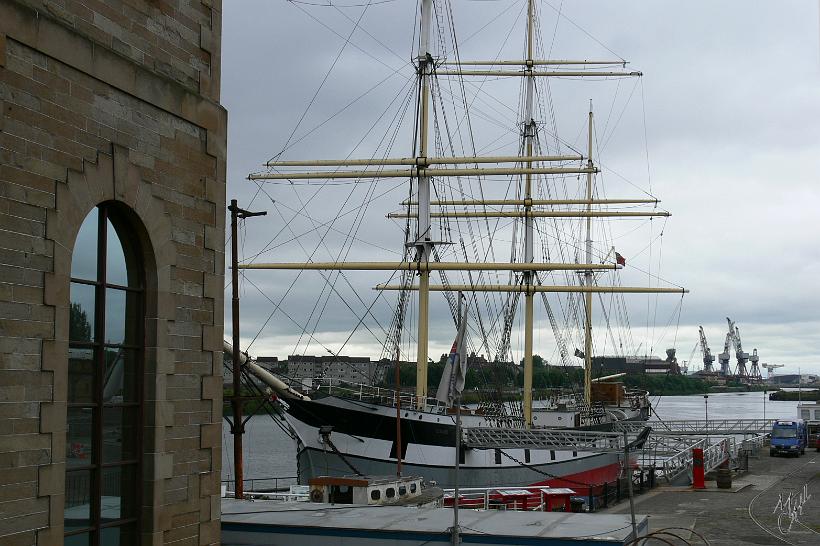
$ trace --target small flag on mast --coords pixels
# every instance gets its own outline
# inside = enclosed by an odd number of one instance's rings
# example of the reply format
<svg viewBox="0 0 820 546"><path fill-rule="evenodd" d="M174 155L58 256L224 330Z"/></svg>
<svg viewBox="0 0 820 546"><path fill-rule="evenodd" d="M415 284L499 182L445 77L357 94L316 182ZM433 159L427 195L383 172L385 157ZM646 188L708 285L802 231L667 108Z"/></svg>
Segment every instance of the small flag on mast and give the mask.
<svg viewBox="0 0 820 546"><path fill-rule="evenodd" d="M463 391L466 379L467 365L467 356L465 335L466 327L466 308L463 316L461 316L461 299L459 299L459 312L460 320L457 335L453 344L444 369L442 375L436 394L436 399L441 402L452 406L455 400Z"/></svg>
<svg viewBox="0 0 820 546"><path fill-rule="evenodd" d="M625 266L626 262L625 258L617 252L615 252L615 256L617 265L624 266Z"/></svg>

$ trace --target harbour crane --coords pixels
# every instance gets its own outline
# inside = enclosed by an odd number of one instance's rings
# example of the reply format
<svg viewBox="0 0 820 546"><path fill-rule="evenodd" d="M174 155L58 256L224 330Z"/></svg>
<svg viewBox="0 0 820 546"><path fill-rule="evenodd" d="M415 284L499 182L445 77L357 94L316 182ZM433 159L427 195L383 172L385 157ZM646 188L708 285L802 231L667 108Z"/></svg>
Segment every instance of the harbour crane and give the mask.
<svg viewBox="0 0 820 546"><path fill-rule="evenodd" d="M731 375L730 364L730 355L729 350L734 338L734 323L727 317L729 328L725 340L723 352L718 355L718 359L721 367L720 373L724 376L728 376Z"/></svg>
<svg viewBox="0 0 820 546"><path fill-rule="evenodd" d="M712 354L707 342L704 330L702 326L699 326L700 343L703 354L703 373L713 373L712 365L715 359L715 358Z"/></svg>
<svg viewBox="0 0 820 546"><path fill-rule="evenodd" d="M750 358L751 365L750 376L755 379L762 380L762 375L758 364L759 360L758 352L757 348L755 348Z"/></svg>
<svg viewBox="0 0 820 546"><path fill-rule="evenodd" d="M785 366L782 364L770 364L764 363L763 362L762 367L767 370L767 379L771 378L772 372L775 369L780 368Z"/></svg>
<svg viewBox="0 0 820 546"><path fill-rule="evenodd" d="M734 332L734 345L736 353L737 365L737 375L743 377L749 377L749 371L746 366L746 365L749 360L749 354L743 351L741 338L739 328L735 325Z"/></svg>

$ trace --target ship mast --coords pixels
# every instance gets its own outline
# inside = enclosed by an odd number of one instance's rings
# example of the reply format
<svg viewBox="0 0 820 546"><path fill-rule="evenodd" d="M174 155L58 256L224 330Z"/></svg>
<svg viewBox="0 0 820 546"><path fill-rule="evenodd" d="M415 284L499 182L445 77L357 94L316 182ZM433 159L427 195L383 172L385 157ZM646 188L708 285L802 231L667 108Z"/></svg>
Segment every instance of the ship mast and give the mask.
<svg viewBox="0 0 820 546"><path fill-rule="evenodd" d="M432 57L430 50L430 33L432 21L432 0L421 0L421 25L417 60L420 83L418 152L417 159L417 166L425 165L428 144L429 92ZM428 330L429 300L429 270L419 270L417 353L417 375L416 392L417 408L425 409L427 394ZM429 261L431 244L430 221L430 177L425 173L417 176L418 202L418 212L416 246L417 252L416 261L420 263Z"/></svg>
<svg viewBox="0 0 820 546"><path fill-rule="evenodd" d="M592 403L591 388L592 360L592 292L588 290L585 294L584 363L584 393L585 401L590 407ZM587 204L586 209L589 214L586 218L586 261L591 264L592 258L592 227L591 204L593 197L593 183L592 172L588 172L586 180L586 192ZM594 167L592 158L593 134L593 115L591 101L590 105L588 125L588 150L587 166L590 170ZM584 286L591 289L593 280L591 269L584 272Z"/></svg>
<svg viewBox="0 0 820 546"><path fill-rule="evenodd" d="M531 158L533 154L533 142L535 134L535 122L533 118L533 107L535 79L533 75L533 39L534 25L533 0L528 0L527 32L527 55L525 67L526 89L524 119L524 153L525 157ZM532 423L532 391L533 369L533 334L534 294L533 290L527 290L525 294L524 374L523 389L523 414L525 426L529 427ZM525 176L524 208L525 214L525 254L524 261L528 264L534 262L533 249L533 223L534 219L531 214L532 208L532 175L529 171ZM533 285L534 271L524 271L524 283L528 288ZM527 168L532 170L532 161L526 161Z"/></svg>
<svg viewBox="0 0 820 546"><path fill-rule="evenodd" d="M412 261L392 262L326 262L237 264L238 269L359 270L415 271L419 277L418 285L376 285L375 290L418 290L417 372L416 405L420 410L426 407L430 292L523 292L525 297L524 384L523 409L525 426L532 426L532 377L534 293L585 293L585 397L590 402L591 346L591 306L593 293L686 293L684 288L597 286L593 284L592 271L618 269L619 265L608 263L592 264L591 219L597 217L667 217L666 211L629 211L593 210L591 205L634 204L658 204L656 199L593 199L592 175L599 170L592 161L592 112L589 113L589 147L586 165L572 166L569 162L584 161L580 154L533 156L536 125L533 115L536 77L641 77L641 72L593 68L608 65L626 65L626 61L554 60L534 59L535 0L528 0L526 60L442 61L440 65L454 68L435 69L436 78L475 76L524 77L526 85L523 121L524 139L519 155L483 157L428 157L431 83L435 68L430 45L434 0L421 0L419 43L416 57L419 89L415 156L410 158L274 160L266 162L267 172L250 174L247 179L256 181L303 180L319 183L336 179L375 179L408 178L416 183L417 197L401 204L411 206L405 213L389 213L388 218L415 218L417 226L415 241L407 242L417 250ZM430 261L432 247L431 218L517 218L524 217L524 263L470 263ZM586 263L545 263L533 261L534 218L586 218ZM436 177L482 177L486 176L524 176L524 193L518 199L431 201L431 178ZM559 175L564 174L587 174L586 199L532 199L532 175ZM430 285L430 271L510 271L522 273L522 284ZM540 285L536 283L536 271L583 271L585 282L580 286ZM431 213L431 206L480 205L517 206L516 210L446 211ZM578 205L568 210L533 208L556 205ZM485 66L489 69L471 70L464 66ZM488 166L484 164L515 164L511 167ZM293 167L306 167L310 170L292 171Z"/></svg>

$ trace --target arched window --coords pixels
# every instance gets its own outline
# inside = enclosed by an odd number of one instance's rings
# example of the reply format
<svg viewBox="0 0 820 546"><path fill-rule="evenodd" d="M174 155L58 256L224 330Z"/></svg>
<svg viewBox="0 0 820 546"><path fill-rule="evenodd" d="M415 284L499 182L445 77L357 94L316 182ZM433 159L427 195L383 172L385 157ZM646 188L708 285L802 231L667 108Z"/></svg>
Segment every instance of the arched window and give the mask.
<svg viewBox="0 0 820 546"><path fill-rule="evenodd" d="M70 289L65 511L65 545L101 546L137 544L140 540L141 479L144 330L144 272L139 245L123 211L114 203L103 203L90 213L81 226L73 251Z"/></svg>

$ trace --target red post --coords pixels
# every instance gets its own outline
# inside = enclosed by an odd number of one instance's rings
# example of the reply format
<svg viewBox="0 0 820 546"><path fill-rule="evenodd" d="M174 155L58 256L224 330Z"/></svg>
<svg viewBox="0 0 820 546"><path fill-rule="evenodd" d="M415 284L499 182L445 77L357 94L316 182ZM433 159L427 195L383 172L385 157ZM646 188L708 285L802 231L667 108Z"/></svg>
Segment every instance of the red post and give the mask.
<svg viewBox="0 0 820 546"><path fill-rule="evenodd" d="M693 489L705 489L705 481L704 466L703 449L699 448L692 448L693 466Z"/></svg>

